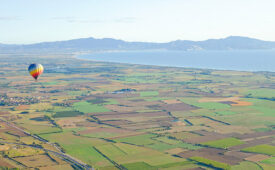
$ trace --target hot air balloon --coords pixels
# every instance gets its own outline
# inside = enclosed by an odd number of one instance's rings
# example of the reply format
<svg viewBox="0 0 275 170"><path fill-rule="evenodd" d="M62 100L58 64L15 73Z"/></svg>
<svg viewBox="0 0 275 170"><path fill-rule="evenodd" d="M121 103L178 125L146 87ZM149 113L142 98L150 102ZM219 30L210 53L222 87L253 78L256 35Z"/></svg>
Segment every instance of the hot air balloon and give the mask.
<svg viewBox="0 0 275 170"><path fill-rule="evenodd" d="M36 81L41 74L42 74L44 69L42 65L40 64L30 64L30 67L29 65L28 70L31 76L32 76Z"/></svg>

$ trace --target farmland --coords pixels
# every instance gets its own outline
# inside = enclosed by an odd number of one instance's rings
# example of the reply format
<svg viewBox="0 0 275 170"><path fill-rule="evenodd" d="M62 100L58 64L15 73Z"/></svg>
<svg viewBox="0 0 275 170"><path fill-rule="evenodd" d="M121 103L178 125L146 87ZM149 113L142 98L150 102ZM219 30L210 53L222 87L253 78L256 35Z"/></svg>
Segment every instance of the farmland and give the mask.
<svg viewBox="0 0 275 170"><path fill-rule="evenodd" d="M244 148L243 151L250 152L260 153L269 155L274 156L275 156L275 146L267 145L256 145L258 146L247 147L249 148Z"/></svg>
<svg viewBox="0 0 275 170"><path fill-rule="evenodd" d="M18 55L0 54L0 149L1 155L0 166L4 168L57 169L87 169L91 167L102 170L113 169L219 169L269 169L274 167L275 127L275 74L270 72L256 72L222 71L201 69L164 67L96 62L76 59L72 54L55 54L51 56L40 54ZM36 83L29 75L25 68L32 62L38 62L44 65L45 71ZM65 155L70 155L70 159Z"/></svg>
<svg viewBox="0 0 275 170"><path fill-rule="evenodd" d="M218 148L222 148L226 149L233 146L244 144L245 143L235 138L225 138L223 139L218 140L214 141L211 141L203 143L201 144L205 145Z"/></svg>

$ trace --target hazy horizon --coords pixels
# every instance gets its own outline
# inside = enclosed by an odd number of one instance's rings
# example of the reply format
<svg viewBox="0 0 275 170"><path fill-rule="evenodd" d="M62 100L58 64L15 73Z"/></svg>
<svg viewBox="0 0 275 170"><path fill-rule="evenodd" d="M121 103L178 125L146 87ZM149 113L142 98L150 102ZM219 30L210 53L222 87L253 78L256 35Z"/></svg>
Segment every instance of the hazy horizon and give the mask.
<svg viewBox="0 0 275 170"><path fill-rule="evenodd" d="M57 1L51 0L46 1L40 0L17 0L9 1L5 0L1 3L0 10L0 42L7 44L30 44L40 42L58 41L89 37L100 38L108 38L121 39L127 41L156 42L167 42L180 39L185 40L202 41L200 40L223 38L231 35L244 36L269 41L275 41L275 34L272 33L275 27L272 16L275 16L275 12L273 9L275 2L271 0L233 0L229 1L225 0L196 0L192 1L182 0L146 0L137 1L115 0L104 1L86 0L79 1L73 0L61 0Z"/></svg>
<svg viewBox="0 0 275 170"><path fill-rule="evenodd" d="M87 39L91 38L98 39L112 39L121 40L127 42L142 42L147 43L145 42L152 43L167 43L175 41L195 41L193 42L205 41L213 39L217 40L221 39L225 39L231 37L239 37L255 39L263 41L269 41L269 40L260 39L252 37L248 37L239 35L229 35L229 36L217 38L211 38L199 40L185 39L177 39L169 41L160 42L154 41L129 41L122 39L118 38L106 37L99 38L95 37L82 37L71 39L67 39L51 41L41 41L30 43L4 43L0 42L0 44L13 45L30 45L32 44L43 43L58 42L74 40L81 39ZM275 42L275 41L270 41L271 42Z"/></svg>

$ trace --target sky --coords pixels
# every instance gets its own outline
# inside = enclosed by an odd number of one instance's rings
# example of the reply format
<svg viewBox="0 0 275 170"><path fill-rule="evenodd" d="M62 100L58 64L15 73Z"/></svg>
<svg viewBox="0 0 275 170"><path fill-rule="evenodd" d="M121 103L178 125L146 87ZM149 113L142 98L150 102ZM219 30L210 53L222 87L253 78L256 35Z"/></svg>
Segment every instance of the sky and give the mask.
<svg viewBox="0 0 275 170"><path fill-rule="evenodd" d="M114 38L129 41L160 42L166 42L179 39L184 40L204 40L212 38L222 38L233 35L240 36L246 36L266 40L275 41L275 24L274 20L275 14L275 0L0 0L0 43L15 44L27 44L48 41L55 41L89 37L100 38Z"/></svg>

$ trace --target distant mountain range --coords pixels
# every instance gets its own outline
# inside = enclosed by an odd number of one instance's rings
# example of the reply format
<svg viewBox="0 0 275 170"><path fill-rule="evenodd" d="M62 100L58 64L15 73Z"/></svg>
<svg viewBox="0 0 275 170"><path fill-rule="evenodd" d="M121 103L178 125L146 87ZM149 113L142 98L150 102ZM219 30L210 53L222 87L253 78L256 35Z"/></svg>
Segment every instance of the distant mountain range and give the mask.
<svg viewBox="0 0 275 170"><path fill-rule="evenodd" d="M47 42L38 43L26 45L16 45L0 44L0 52L87 52L92 51L129 50L154 50L158 49L175 50L185 50L183 51L192 50L236 50L245 49L249 50L258 49L275 49L275 42L269 41L264 41L256 39L246 37L236 36L231 36L226 38L220 39L211 39L203 41L197 41L181 40L173 41L166 43L162 43L134 42L130 42L109 38L98 39L92 38L85 38L69 40L65 41Z"/></svg>

